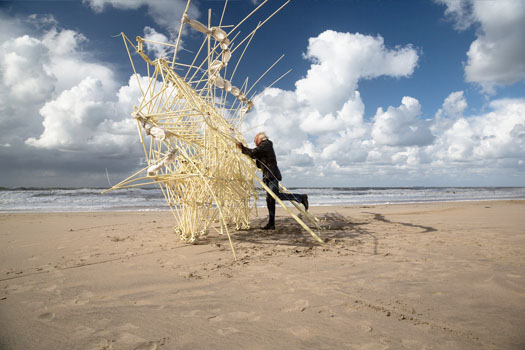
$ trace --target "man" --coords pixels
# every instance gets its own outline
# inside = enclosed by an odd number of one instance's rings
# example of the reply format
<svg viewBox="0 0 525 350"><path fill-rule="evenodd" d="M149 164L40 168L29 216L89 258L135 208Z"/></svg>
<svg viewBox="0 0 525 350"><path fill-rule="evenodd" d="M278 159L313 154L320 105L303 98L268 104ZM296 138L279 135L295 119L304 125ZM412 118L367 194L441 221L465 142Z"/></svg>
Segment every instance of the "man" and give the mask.
<svg viewBox="0 0 525 350"><path fill-rule="evenodd" d="M305 194L297 194L281 193L279 190L279 183L282 179L282 177L278 167L272 141L270 141L264 132L258 132L254 139L256 148L252 149L246 147L239 142L236 145L243 153L255 159L257 167L262 170L263 176L263 181L278 198L282 200L289 200L298 202L303 204L306 210L308 210L308 196ZM275 199L267 192L266 200L269 216L269 220L266 226L261 228L265 230L271 230L275 229Z"/></svg>

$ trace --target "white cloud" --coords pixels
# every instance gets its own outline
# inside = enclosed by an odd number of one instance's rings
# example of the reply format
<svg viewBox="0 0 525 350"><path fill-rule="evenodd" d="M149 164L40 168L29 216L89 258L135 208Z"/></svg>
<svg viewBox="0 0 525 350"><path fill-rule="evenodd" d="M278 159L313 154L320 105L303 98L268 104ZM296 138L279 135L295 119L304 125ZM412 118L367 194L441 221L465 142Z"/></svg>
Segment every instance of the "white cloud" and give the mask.
<svg viewBox="0 0 525 350"><path fill-rule="evenodd" d="M0 56L0 63L3 93L11 99L18 102L31 103L36 103L44 101L53 91L56 78L44 68L51 62L51 55L48 48L44 43L37 39L25 35L5 42L0 47L2 52Z"/></svg>
<svg viewBox="0 0 525 350"><path fill-rule="evenodd" d="M0 12L0 42L4 42L13 38L21 36L28 33L26 32L27 28L27 24L28 18L23 19L23 20L17 17L9 16L1 10Z"/></svg>
<svg viewBox="0 0 525 350"><path fill-rule="evenodd" d="M328 30L322 33L316 38L311 38L305 57L313 62L305 78L296 82L296 91L285 91L272 88L256 98L256 110L248 120L251 130L264 125L267 131L284 141L283 149L298 149L309 135L315 140L317 145L316 156L327 159L335 155L340 143L348 143L348 138L359 140L371 129L363 123L364 106L357 88L359 79L367 79L384 75L398 77L410 75L415 68L417 61L417 52L409 45L391 50L387 49L382 38L358 34L340 33ZM362 152L357 152L356 159L363 159Z"/></svg>
<svg viewBox="0 0 525 350"><path fill-rule="evenodd" d="M56 26L54 26L43 35L42 42L45 46L51 49L54 55L61 56L70 54L75 53L82 43L87 41L87 38L82 34L72 30L62 29L64 30L58 30Z"/></svg>
<svg viewBox="0 0 525 350"><path fill-rule="evenodd" d="M525 154L525 100L502 99L490 102L490 107L492 111L481 117L475 118L472 123L477 135L476 138L477 143L473 153L474 157L482 159L523 158Z"/></svg>
<svg viewBox="0 0 525 350"><path fill-rule="evenodd" d="M354 95L350 97L339 111L322 115L316 108L309 111L305 119L300 122L300 129L313 135L314 135L343 130L345 128L349 128L357 132L362 122L362 117L364 113L364 105L361 99L358 91L354 91Z"/></svg>
<svg viewBox="0 0 525 350"><path fill-rule="evenodd" d="M475 184L481 174L504 177L521 172L525 158L525 110L525 100L498 100L490 103L491 112L474 116L464 116L468 105L463 91L451 92L433 118L427 118L422 113L420 103L416 98L405 96L399 106L379 108L371 121L364 118L364 105L358 90L358 81L383 75L398 77L408 76L414 71L417 61L417 54L409 45L391 50L386 49L381 38L329 32L311 40L306 57L313 61L307 75L296 83L296 91L290 91L274 88L268 89L255 98L255 109L247 116L245 129L249 141L258 130L266 130L274 143L285 181L308 185L333 184L369 185L379 180L378 185L409 184L415 181L429 185L456 184ZM405 65L398 63L404 57ZM344 47L345 56L339 52Z"/></svg>
<svg viewBox="0 0 525 350"><path fill-rule="evenodd" d="M186 7L187 0L173 0L169 1L163 0L83 0L83 2L97 12L102 12L107 7L112 7L123 10L138 10L143 8L147 13L156 23L169 31L173 39L179 30L181 17ZM188 12L189 17L194 19L198 18L200 14L197 7L193 5L190 5Z"/></svg>
<svg viewBox="0 0 525 350"><path fill-rule="evenodd" d="M464 111L467 107L467 102L464 96L463 90L462 91L454 92L449 95L444 101L442 110L445 115L451 117L457 117L462 116Z"/></svg>
<svg viewBox="0 0 525 350"><path fill-rule="evenodd" d="M473 0L436 0L447 6L446 13L455 19L457 28L465 29L474 23L478 23L477 39L473 41L467 53L468 58L465 67L465 73L466 81L480 84L484 91L488 93L494 93L496 85L509 85L525 79L525 40L522 39L525 32L525 2L520 0L477 1Z"/></svg>
<svg viewBox="0 0 525 350"><path fill-rule="evenodd" d="M50 62L44 68L57 79L56 88L59 92L70 88L80 83L86 77L93 77L101 82L101 87L107 93L113 93L118 88L112 69L105 65L95 62L91 62L89 58L85 53L81 51L81 45L87 41L86 37L80 33L70 30L63 29L59 30L55 26L43 35L42 43L49 49Z"/></svg>
<svg viewBox="0 0 525 350"><path fill-rule="evenodd" d="M491 111L485 114L468 118L459 118L450 128L440 135L433 146L429 150L437 161L471 163L479 163L489 167L496 167L496 162L500 162L505 159L513 159L516 165L525 158L525 100L521 99L512 100L504 99L490 102Z"/></svg>
<svg viewBox="0 0 525 350"><path fill-rule="evenodd" d="M108 67L89 61L88 57L79 50L81 44L88 40L83 35L74 31L52 27L47 31L45 31L41 38L31 36L27 34L12 38L2 43L0 57L1 76L4 92L8 93L10 98L18 100L23 99L26 104L33 104L42 103L54 94L77 84L87 76L93 76L103 82L104 87L110 90L116 87L112 71Z"/></svg>
<svg viewBox="0 0 525 350"><path fill-rule="evenodd" d="M372 130L372 137L375 142L379 144L393 146L423 146L433 143L433 136L430 131L430 122L420 119L421 115L421 107L419 103L415 98L407 97L403 97L402 104L398 107L388 107L387 111L383 111L382 108L379 108L374 118L374 124Z"/></svg>
<svg viewBox="0 0 525 350"><path fill-rule="evenodd" d="M459 30L464 30L471 26L471 25L475 23L476 19L473 12L472 7L473 4L471 0L434 0L437 2L446 5L445 15L451 18L455 23L455 28Z"/></svg>
<svg viewBox="0 0 525 350"><path fill-rule="evenodd" d="M141 88L144 89L148 86L149 82L148 77L144 77L132 75L128 80L128 84L120 87L117 93L117 102L116 109L121 113L129 115L131 112L134 105L138 105L140 100L142 96L141 92Z"/></svg>
<svg viewBox="0 0 525 350"><path fill-rule="evenodd" d="M308 48L305 57L313 62L305 78L296 82L296 93L300 101L306 101L323 115L334 108L340 108L357 87L359 79L368 79L384 75L396 77L404 77L412 74L416 65L418 56L415 50L409 45L405 47L397 47L392 51L385 47L383 38L379 36L375 37L360 34L342 33L328 30L314 38L310 38Z"/></svg>
<svg viewBox="0 0 525 350"><path fill-rule="evenodd" d="M142 151L136 141L136 126L129 114L139 95L136 79L120 88L110 67L96 61L82 50L88 39L84 35L76 31L60 28L52 16L33 16L28 17L10 18L1 24L5 38L0 45L0 127L0 156L4 164L16 164L17 174L11 174L12 165L2 172L3 182L18 185L29 185L33 183L32 174L65 180L64 184L80 185L74 179L89 178L89 174L100 172L100 164L118 164L126 170L136 165ZM70 174L76 172L83 173L66 180L60 173L65 171ZM17 178L23 178L30 182L22 183Z"/></svg>
<svg viewBox="0 0 525 350"><path fill-rule="evenodd" d="M346 168L365 162L378 143L370 136L375 124L364 120L364 105L357 87L359 80L382 76L405 77L413 73L417 63L418 55L411 45L387 49L381 36L373 37L360 34L340 33L332 31L325 31L315 38L310 38L306 58L311 60L312 64L306 76L297 82L295 91L288 91L272 88L257 96L255 101L256 109L246 118L250 132L248 139L258 130L265 129L272 139L278 140L276 147L283 168L312 172L304 166L312 163L318 173L343 173ZM401 146L431 142L432 137L425 122L419 120L420 115L419 104L416 100L407 98L406 103L415 101L416 110L407 116L403 114L405 107L401 107L394 118L396 122L381 126L381 120L377 122L376 130L383 128L385 133L399 134L396 145ZM400 129L404 126L415 129L408 133ZM292 170L283 171L293 176ZM390 108L388 114L396 114Z"/></svg>
<svg viewBox="0 0 525 350"><path fill-rule="evenodd" d="M418 53L409 45L388 48L381 37L328 31L310 40L305 57L311 61L311 67L292 92L271 87L255 98L256 108L246 117L245 136L250 141L258 130L266 130L275 144L280 166L287 182L296 185L392 185L421 183L428 184L463 184L453 181L471 178L474 182L481 176L496 176L523 175L525 160L525 99L500 99L490 102L488 111L472 116L465 115L468 105L463 91L456 91L445 97L442 105L431 120L422 115L420 102L415 98L406 96L397 105L379 108L372 119L365 118L365 106L358 90L360 80L378 77L409 77L416 69ZM117 83L111 68L88 57L81 49L88 39L80 32L59 28L53 17L34 17L29 20L43 28L39 36L21 26L29 24L27 20L11 19L2 23L0 13L0 28L4 28L0 57L0 125L5 132L0 135L0 154L5 163L15 162L29 168L28 162L33 162L38 172L55 167L77 171L71 164L80 165L84 175L108 159L121 164L126 175L142 152L137 140L135 123L128 114L140 95L137 81L134 76L123 86ZM151 28L145 31L145 36L165 40L165 36ZM136 1L128 4L134 7L144 2ZM110 2L99 0L99 6Z"/></svg>
<svg viewBox="0 0 525 350"><path fill-rule="evenodd" d="M46 103L39 112L44 118L43 124L44 130L40 137L27 139L26 143L34 147L67 151L79 151L88 152L93 154L106 152L115 153L135 139L136 135L135 122L130 118L123 119L118 114L113 103L106 100L102 88L101 81L88 77L79 84L69 90L64 91L54 100Z"/></svg>
<svg viewBox="0 0 525 350"><path fill-rule="evenodd" d="M153 59L162 57L166 56L169 47L165 45L161 45L147 41L145 43L147 51L152 52L154 57L150 57ZM144 29L144 39L157 42L166 43L170 41L166 36L161 33L159 33L153 28L146 26Z"/></svg>
<svg viewBox="0 0 525 350"><path fill-rule="evenodd" d="M444 101L442 107L436 112L432 126L431 125L431 130L434 135L438 135L452 126L455 121L459 118L462 117L464 112L468 105L463 91L457 91L451 93Z"/></svg>
<svg viewBox="0 0 525 350"><path fill-rule="evenodd" d="M290 150L300 147L307 134L297 127L300 118L307 110L303 103L299 102L293 92L275 88L271 88L256 97L255 102L257 108L246 117L243 129L248 131L246 134L248 140L252 140L258 130L264 130L272 137L276 136L280 138L281 148Z"/></svg>
<svg viewBox="0 0 525 350"><path fill-rule="evenodd" d="M85 138L91 136L90 128L100 122L96 120L90 120L91 117L99 118L104 115L105 106L100 100L101 82L92 78L87 78L78 85L69 90L64 91L54 100L46 103L39 112L45 118L43 123L45 130L39 139L30 138L25 142L33 147L50 148L55 148L61 150L78 150L77 145L86 145Z"/></svg>
<svg viewBox="0 0 525 350"><path fill-rule="evenodd" d="M63 92L55 99L46 103L40 110L43 121L44 130L38 138L33 137L26 140L26 144L38 148L50 149L70 152L74 151L92 154L127 154L137 143L137 134L136 121L129 116L134 104L138 104L141 95L137 79L132 74L127 85L121 87L116 94L118 100L114 101L113 95L107 96L102 87L101 81L91 77L87 77L76 86ZM147 77L138 77L142 86L147 86L148 81Z"/></svg>
<svg viewBox="0 0 525 350"><path fill-rule="evenodd" d="M7 17L0 11L0 76L0 158L3 165L0 175L3 186L74 186L107 185L105 167L109 170L111 177L116 181L126 176L134 167L142 166L137 162L142 153L140 146L137 142L134 121L129 115L131 106L127 104L124 109L124 99L132 100L136 84L122 88L122 93L117 97L118 85L111 66L99 62L84 49L88 39L77 31L61 28L52 16L32 15L28 17Z"/></svg>
<svg viewBox="0 0 525 350"><path fill-rule="evenodd" d="M52 17L30 16L31 18L11 20L11 24L17 26L12 31L10 25L4 29L9 33L17 34L21 31L31 32L31 26L37 22L40 27L46 27L40 36L25 34L18 36L14 35L11 39L4 41L0 47L0 88L2 92L0 99L0 124L16 132L0 134L0 141L20 145L27 137L34 137L35 133L42 132L42 123L38 112L44 105L55 98L64 91L72 88L88 77L95 79L100 83L99 87L104 94L114 95L118 85L115 80L111 69L101 64L90 61L89 57L81 51L81 45L87 41L86 37L80 33L70 30L58 28L55 21Z"/></svg>

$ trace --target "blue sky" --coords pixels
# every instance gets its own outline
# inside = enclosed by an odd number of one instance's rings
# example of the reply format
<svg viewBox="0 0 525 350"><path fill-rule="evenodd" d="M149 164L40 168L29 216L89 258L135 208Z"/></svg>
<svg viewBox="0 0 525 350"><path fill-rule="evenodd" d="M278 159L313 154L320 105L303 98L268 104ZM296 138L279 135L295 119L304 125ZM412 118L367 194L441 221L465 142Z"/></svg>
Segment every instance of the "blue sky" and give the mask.
<svg viewBox="0 0 525 350"><path fill-rule="evenodd" d="M274 143L287 186L525 186L525 2L518 0L486 1L462 0L411 1L377 0L293 0L258 31L236 76L254 80L283 53L285 57L259 86L254 109L245 117L245 139L251 141L256 131L265 129ZM132 71L121 37L116 36L123 31L130 39L138 35L174 41L186 1L106 0L79 1L0 1L0 89L0 160L4 165L0 171L0 186L107 186L106 168L115 183L140 167L141 150L136 132L130 125L133 89L129 82ZM212 21L218 21L224 1L193 1L190 8L191 17L206 23L208 8L212 9ZM260 1L229 1L225 22L235 24L250 12ZM254 26L285 1L271 0L246 24ZM184 30L183 46L191 50L201 39L195 31ZM270 90L263 87L290 68L291 72ZM183 51L181 57L191 56Z"/></svg>

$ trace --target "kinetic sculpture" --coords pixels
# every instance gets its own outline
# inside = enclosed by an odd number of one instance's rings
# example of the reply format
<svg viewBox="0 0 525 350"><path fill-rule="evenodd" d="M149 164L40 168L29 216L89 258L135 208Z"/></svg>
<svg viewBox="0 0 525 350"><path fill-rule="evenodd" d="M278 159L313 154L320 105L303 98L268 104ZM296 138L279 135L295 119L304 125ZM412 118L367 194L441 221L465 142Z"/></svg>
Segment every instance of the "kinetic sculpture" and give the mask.
<svg viewBox="0 0 525 350"><path fill-rule="evenodd" d="M147 166L108 190L112 190L154 184L159 184L167 202L178 223L175 229L183 241L194 243L215 221L220 223L219 234L227 233L235 260L235 252L228 227L233 225L237 229L249 228L250 212L256 207L257 193L253 181L258 182L306 230L318 241L323 242L302 220L281 202L257 176L254 162L236 149L235 142L244 140L239 130L246 114L254 105L248 95L261 78L280 60L282 56L249 88L247 78L240 87L233 86L231 82L243 55L257 30L290 1L285 3L241 40L239 26L269 0L264 1L228 33L224 30L233 26L222 25L227 0L218 26L211 26L211 11L206 25L188 17L189 0L181 21L178 38L175 44L155 42L138 37L136 46L121 32L142 97L139 104L133 107L132 115L137 123L140 141L143 146L147 162ZM177 62L177 53L181 44L181 34L186 24L205 35L203 41L190 64ZM153 60L144 52L145 45L158 45L174 51L172 59L161 57ZM147 80L137 72L130 46L147 63ZM319 229L318 219L293 203L313 225ZM235 61L231 59L234 53L242 48L242 52ZM235 66L230 74L227 69L235 62Z"/></svg>

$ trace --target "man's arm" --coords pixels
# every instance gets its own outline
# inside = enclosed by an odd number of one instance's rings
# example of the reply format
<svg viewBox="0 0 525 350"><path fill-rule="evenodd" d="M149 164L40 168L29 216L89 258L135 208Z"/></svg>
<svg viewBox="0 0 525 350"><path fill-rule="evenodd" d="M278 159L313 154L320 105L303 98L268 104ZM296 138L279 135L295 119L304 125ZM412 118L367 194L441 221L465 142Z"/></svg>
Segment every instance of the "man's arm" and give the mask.
<svg viewBox="0 0 525 350"><path fill-rule="evenodd" d="M262 142L255 148L251 149L242 145L243 144L239 142L235 145L240 149L242 153L247 155L254 159L259 158L267 153L267 149L269 145L267 142Z"/></svg>

